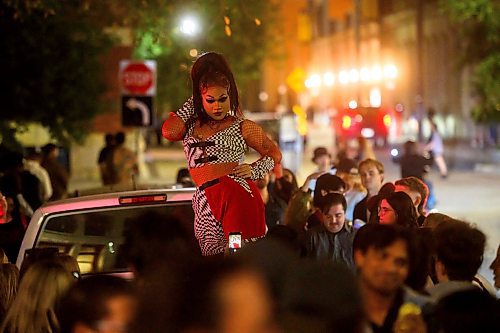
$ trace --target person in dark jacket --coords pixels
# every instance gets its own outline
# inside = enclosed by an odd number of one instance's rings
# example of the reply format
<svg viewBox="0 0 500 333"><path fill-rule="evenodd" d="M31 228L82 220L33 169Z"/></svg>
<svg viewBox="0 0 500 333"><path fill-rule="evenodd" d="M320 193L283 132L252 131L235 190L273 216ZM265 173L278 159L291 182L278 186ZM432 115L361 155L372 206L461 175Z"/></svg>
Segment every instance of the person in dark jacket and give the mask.
<svg viewBox="0 0 500 333"><path fill-rule="evenodd" d="M411 177L415 177L421 180L424 180L425 175L429 170L433 163L432 159L427 158L422 154L418 152L418 147L416 142L409 140L404 143L403 148L404 152L402 156L393 160L401 165L401 178Z"/></svg>
<svg viewBox="0 0 500 333"><path fill-rule="evenodd" d="M320 176L317 180L316 185L316 189L313 196L313 204L316 209L313 214L310 215L307 220L307 228L310 229L322 224L321 219L321 213L318 209L320 202L324 196L330 193L338 193L342 194L345 192L346 186L345 182L341 178L336 175L327 173Z"/></svg>
<svg viewBox="0 0 500 333"><path fill-rule="evenodd" d="M322 224L308 231L306 241L306 256L317 259L327 259L347 264L349 267L353 267L352 246L354 231L346 222L345 217L345 213L347 206L346 199L342 194L336 193L331 193L321 198L318 206L321 216Z"/></svg>

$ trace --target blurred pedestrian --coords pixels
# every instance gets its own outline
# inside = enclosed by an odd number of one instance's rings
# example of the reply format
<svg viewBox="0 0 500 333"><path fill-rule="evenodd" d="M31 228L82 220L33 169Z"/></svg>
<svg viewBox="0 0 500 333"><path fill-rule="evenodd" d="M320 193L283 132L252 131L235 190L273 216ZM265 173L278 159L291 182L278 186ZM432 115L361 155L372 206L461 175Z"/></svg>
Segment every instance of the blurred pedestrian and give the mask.
<svg viewBox="0 0 500 333"><path fill-rule="evenodd" d="M181 220L170 214L162 214L157 211L149 211L141 214L129 221L128 227L125 231L125 241L123 245L124 258L128 267L134 274L134 280L140 288L146 282L148 274L153 273L158 266L164 266L173 270L195 254L195 245L190 232L185 225L182 224ZM192 228L192 224L188 227Z"/></svg>
<svg viewBox="0 0 500 333"><path fill-rule="evenodd" d="M68 171L59 163L57 159L59 155L59 148L55 144L49 143L42 147L43 157L42 163L42 167L46 169L48 173L50 178L53 191L52 195L50 200L58 200L67 197L67 192L69 177Z"/></svg>
<svg viewBox="0 0 500 333"><path fill-rule="evenodd" d="M283 288L282 307L279 316L282 332L291 333L360 333L365 332L366 318L363 307L363 302L354 274L342 264L325 261L316 261L304 260L286 274Z"/></svg>
<svg viewBox="0 0 500 333"><path fill-rule="evenodd" d="M72 286L69 289L62 298L57 308L57 315L60 325L60 333L108 332L110 333L129 332L131 323L134 316L136 301L135 295L131 283L119 277L103 275L98 275L94 276L90 276L78 281Z"/></svg>
<svg viewBox="0 0 500 333"><path fill-rule="evenodd" d="M416 177L411 176L404 178L395 181L395 192L405 192L411 199L415 208L417 215L417 222L419 226L423 226L425 219L425 214L424 210L426 206L427 199L429 195L429 189L423 181Z"/></svg>
<svg viewBox="0 0 500 333"><path fill-rule="evenodd" d="M478 288L478 285L473 284L474 278L478 270L482 263L486 241L486 236L478 229L465 222L457 220L450 220L442 223L435 228L433 232L436 246L435 261L435 268L438 284L428 289L431 296L436 300L458 291ZM488 293L486 288L479 286L479 288Z"/></svg>
<svg viewBox="0 0 500 333"><path fill-rule="evenodd" d="M494 284L497 289L500 289L500 246L499 244L497 251L496 256L492 263L491 262L490 268L493 272L494 282Z"/></svg>
<svg viewBox="0 0 500 333"><path fill-rule="evenodd" d="M105 136L105 146L100 150L97 163L98 163L101 178L103 185L112 185L112 178L111 174L112 170L112 165L111 156L113 152L115 145L115 136L108 132Z"/></svg>
<svg viewBox="0 0 500 333"><path fill-rule="evenodd" d="M437 326L436 331L443 333L467 333L471 332L492 333L500 332L500 306L497 299L476 289L470 289L456 292L445 297L440 300L436 307L435 315Z"/></svg>
<svg viewBox="0 0 500 333"><path fill-rule="evenodd" d="M309 217L313 212L313 208L312 197L309 192L297 191L292 197L286 209L285 214L285 225L293 229L299 236L299 238L305 234L307 227L307 221Z"/></svg>
<svg viewBox="0 0 500 333"><path fill-rule="evenodd" d="M4 319L6 314L16 296L18 287L19 275L19 271L15 264L6 263L2 263L0 266L0 324Z"/></svg>
<svg viewBox="0 0 500 333"><path fill-rule="evenodd" d="M55 307L63 294L75 280L72 275L63 268L60 264L49 261L40 261L30 267L20 282L17 295L8 311L0 328L0 332L5 333L9 333L22 332L26 333L59 332L59 323L55 313Z"/></svg>
<svg viewBox="0 0 500 333"><path fill-rule="evenodd" d="M441 136L438 131L437 126L433 121L430 121L431 133L426 146L425 145L425 150L430 152L430 154L433 158L438 168L442 178L446 178L448 174L447 166L445 160L443 156L444 150L444 145Z"/></svg>
<svg viewBox="0 0 500 333"><path fill-rule="evenodd" d="M180 184L183 187L195 187L195 185L187 168L180 168L177 173L176 180L176 184Z"/></svg>
<svg viewBox="0 0 500 333"><path fill-rule="evenodd" d="M401 170L401 178L411 177L415 177L423 181L425 176L428 171L433 163L432 159L426 158L423 154L419 153L417 143L413 141L409 140L404 143L403 148L403 154L394 158L394 161L400 164Z"/></svg>
<svg viewBox="0 0 500 333"><path fill-rule="evenodd" d="M407 332L420 333L427 332L427 326L424 320L424 311L429 303L429 299L419 295L404 285L409 275L416 253L416 247L411 230L394 225L368 224L359 229L354 239L353 249L354 253L354 260L358 273L358 279L370 328L374 332L395 333L406 332L402 329L406 326ZM415 310L408 313L402 309L404 305Z"/></svg>
<svg viewBox="0 0 500 333"><path fill-rule="evenodd" d="M264 236L266 232L264 204L253 181L262 178L272 169L278 166L281 159L281 154L277 146L256 123L243 118L239 107L238 92L232 71L223 56L217 53L209 52L200 56L193 65L191 73L193 96L177 112L172 114L163 124L163 136L172 141L183 141L189 170L193 179L197 186L197 190L193 198L193 207L195 214L195 232L203 255L216 255L224 253L228 243L229 232L241 232L243 240L248 242ZM242 163L247 147L253 148L260 154L260 158L252 164Z"/></svg>
<svg viewBox="0 0 500 333"><path fill-rule="evenodd" d="M137 319L132 332L185 332L228 333L236 332L241 333L277 333L273 309L273 302L269 288L261 272L252 266L234 257L223 258L211 257L195 261L185 266L179 275L165 274L165 267L158 267L155 274L151 276L147 284L140 294Z"/></svg>
<svg viewBox="0 0 500 333"><path fill-rule="evenodd" d="M36 176L40 183L40 201L43 203L49 200L53 193L51 181L48 173L46 169L41 166L42 158L42 154L35 150L30 150L26 156L24 163L25 170Z"/></svg>
<svg viewBox="0 0 500 333"><path fill-rule="evenodd" d="M25 231L23 223L23 218L20 212L19 204L16 198L4 196L0 191L0 247L8 258L9 262L15 263L17 259L18 254L24 235Z"/></svg>
<svg viewBox="0 0 500 333"><path fill-rule="evenodd" d="M363 187L357 166L357 164L350 163L350 164L339 165L337 171L336 175L340 177L344 181L346 185L346 190L344 194L347 202L346 217L349 221L353 221L354 208L366 195L366 189Z"/></svg>
<svg viewBox="0 0 500 333"><path fill-rule="evenodd" d="M24 169L23 156L22 154L15 152L10 152L5 157L3 174L0 178L0 190L8 197L14 198L18 201L21 214L27 218L30 218L35 210L41 205L42 201L40 196L41 188L40 182L37 177Z"/></svg>
<svg viewBox="0 0 500 333"><path fill-rule="evenodd" d="M124 132L118 132L115 137L115 146L112 150L111 157L111 172L110 179L112 184L131 184L135 181L135 177L138 176L138 166L137 157L135 153L125 146L126 137Z"/></svg>
<svg viewBox="0 0 500 333"><path fill-rule="evenodd" d="M299 188L297 182L296 177L292 170L283 167L283 174L281 178L275 179L274 184L272 191L276 196L282 200L287 204L289 203L292 197Z"/></svg>
<svg viewBox="0 0 500 333"><path fill-rule="evenodd" d="M265 209L265 214L266 224L268 229L276 225L284 223L284 216L287 205L283 200L276 196L274 191L270 190L270 174L272 171L260 179L256 180L256 185L263 201Z"/></svg>
<svg viewBox="0 0 500 333"><path fill-rule="evenodd" d="M318 147L314 149L312 161L317 167L315 171L307 177L304 183L301 187L301 190L305 192L309 191L314 192L315 191L317 178L326 173L335 174L336 170L333 165L333 161L331 155L325 147Z"/></svg>

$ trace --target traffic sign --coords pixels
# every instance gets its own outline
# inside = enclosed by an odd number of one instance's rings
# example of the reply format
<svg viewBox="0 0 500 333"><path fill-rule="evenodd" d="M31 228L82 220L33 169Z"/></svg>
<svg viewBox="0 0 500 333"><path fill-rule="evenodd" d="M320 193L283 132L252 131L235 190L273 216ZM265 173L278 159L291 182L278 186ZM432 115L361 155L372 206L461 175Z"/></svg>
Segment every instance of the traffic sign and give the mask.
<svg viewBox="0 0 500 333"><path fill-rule="evenodd" d="M135 95L154 96L156 93L156 62L150 60L140 61L122 60L120 64L119 78L122 95Z"/></svg>
<svg viewBox="0 0 500 333"><path fill-rule="evenodd" d="M152 96L136 96L129 95L125 96L122 96L121 102L122 118L122 125L124 126L145 127L153 125L154 117L154 102Z"/></svg>

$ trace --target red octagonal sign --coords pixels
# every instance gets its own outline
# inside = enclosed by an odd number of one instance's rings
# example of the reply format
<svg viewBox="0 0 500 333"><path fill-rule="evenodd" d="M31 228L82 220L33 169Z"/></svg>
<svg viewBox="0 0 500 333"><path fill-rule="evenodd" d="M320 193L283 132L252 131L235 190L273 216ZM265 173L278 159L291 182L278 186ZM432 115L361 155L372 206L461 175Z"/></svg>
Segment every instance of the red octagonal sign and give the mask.
<svg viewBox="0 0 500 333"><path fill-rule="evenodd" d="M154 94L155 77L154 68L152 68L145 63L139 62L130 62L123 67L121 71L121 82L122 88L126 93L134 95L150 95Z"/></svg>

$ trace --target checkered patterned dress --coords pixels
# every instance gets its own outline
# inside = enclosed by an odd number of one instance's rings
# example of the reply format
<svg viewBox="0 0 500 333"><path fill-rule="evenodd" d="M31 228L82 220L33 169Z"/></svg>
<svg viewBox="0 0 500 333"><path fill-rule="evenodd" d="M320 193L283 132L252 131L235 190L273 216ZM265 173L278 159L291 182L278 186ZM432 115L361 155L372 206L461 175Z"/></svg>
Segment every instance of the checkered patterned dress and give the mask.
<svg viewBox="0 0 500 333"><path fill-rule="evenodd" d="M194 231L197 238L203 255L213 255L223 253L227 244L228 233L234 231L241 231L244 241L250 241L264 236L266 232L264 210L262 200L254 183L247 179L231 175L227 175L219 179L216 185L205 188L198 188L193 197L193 207L195 214ZM204 166L228 163L242 163L246 152L249 146L261 152L262 157L251 165L252 173L250 179L255 180L263 177L275 166L275 159L279 162L281 155L275 145L265 135L261 128L250 120L238 119L229 126L213 134L202 141L193 135L195 121L190 121L194 115L194 111L191 98L177 112L174 116L167 119L163 126L163 135L170 140L182 140L189 169L203 168ZM268 156L262 153L268 150L273 153ZM184 130L177 131L180 124ZM250 139L251 143L246 142L245 137Z"/></svg>

